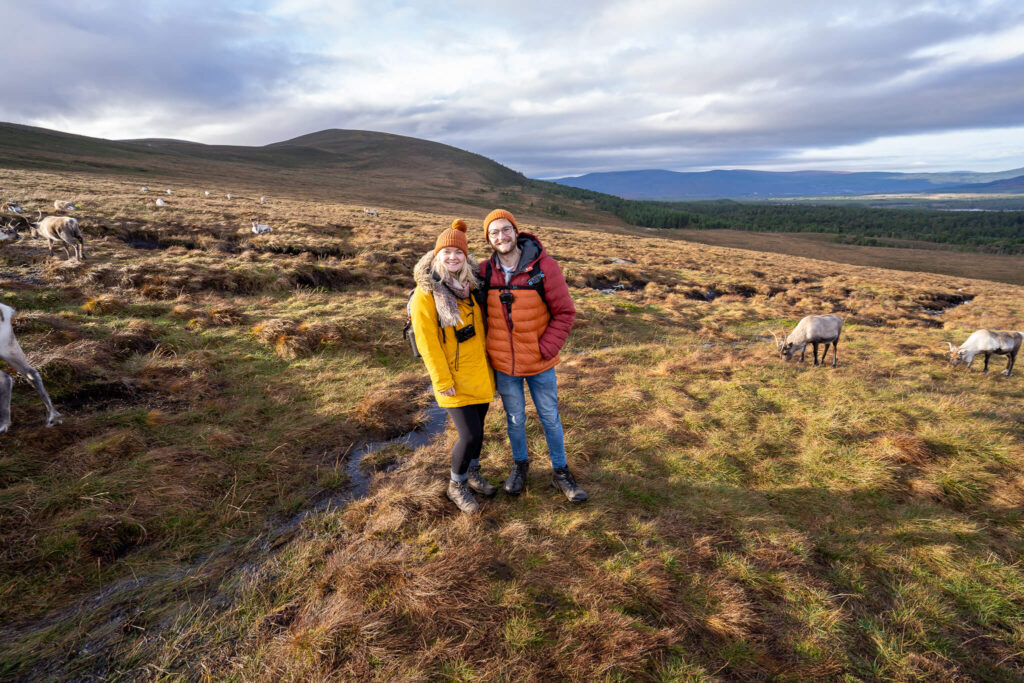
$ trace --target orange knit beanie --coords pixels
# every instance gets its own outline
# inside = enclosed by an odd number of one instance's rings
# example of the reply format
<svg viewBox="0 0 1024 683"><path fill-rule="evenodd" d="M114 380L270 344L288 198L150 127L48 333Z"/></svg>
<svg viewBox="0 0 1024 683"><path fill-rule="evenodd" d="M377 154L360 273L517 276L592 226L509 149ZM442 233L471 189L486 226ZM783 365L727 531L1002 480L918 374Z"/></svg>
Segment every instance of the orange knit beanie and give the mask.
<svg viewBox="0 0 1024 683"><path fill-rule="evenodd" d="M438 237L435 244L434 255L446 247L457 247L468 256L468 242L466 234L467 224L461 219L457 219L452 222L451 228L444 230Z"/></svg>
<svg viewBox="0 0 1024 683"><path fill-rule="evenodd" d="M502 209L495 209L487 215L484 221L485 240L489 241L489 237L487 233L489 224L496 219L504 218L511 222L517 234L518 232L518 226L514 217L509 211Z"/></svg>

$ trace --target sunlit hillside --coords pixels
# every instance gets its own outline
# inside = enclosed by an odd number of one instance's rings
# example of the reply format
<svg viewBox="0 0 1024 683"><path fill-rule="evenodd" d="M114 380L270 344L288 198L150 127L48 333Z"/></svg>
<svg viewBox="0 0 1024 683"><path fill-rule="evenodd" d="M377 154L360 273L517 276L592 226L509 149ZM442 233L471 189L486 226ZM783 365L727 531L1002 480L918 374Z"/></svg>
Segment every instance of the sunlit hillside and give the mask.
<svg viewBox="0 0 1024 683"><path fill-rule="evenodd" d="M592 499L574 508L551 489L543 435L532 411L528 432L535 462L526 494L485 501L481 516L463 516L443 497L453 428L415 449L395 442L347 467L363 444L391 439L430 421L427 374L400 336L413 264L455 216L467 219L471 249L484 256L483 208L406 210L383 201L372 216L358 194L313 198L281 187L222 196L231 187L154 174L144 195L137 176L0 170L3 199L16 198L31 212L73 198L86 239L84 263L49 255L41 239L0 243L0 301L18 310L13 328L65 421L46 430L42 403L23 377L15 381L10 432L0 436L0 676L5 680L843 680L1018 680L1024 676L1024 473L1024 365L1008 379L997 356L988 374L947 365L946 341L959 344L978 327L1024 330L1024 286L896 271L659 238L658 233L616 234L526 218L520 227L538 235L562 266L580 314L558 368L569 461ZM771 336L808 314L826 311L846 319L836 369L780 360ZM488 414L483 469L495 484L505 476L510 458L499 401ZM253 236L249 221L258 216L274 234Z"/></svg>

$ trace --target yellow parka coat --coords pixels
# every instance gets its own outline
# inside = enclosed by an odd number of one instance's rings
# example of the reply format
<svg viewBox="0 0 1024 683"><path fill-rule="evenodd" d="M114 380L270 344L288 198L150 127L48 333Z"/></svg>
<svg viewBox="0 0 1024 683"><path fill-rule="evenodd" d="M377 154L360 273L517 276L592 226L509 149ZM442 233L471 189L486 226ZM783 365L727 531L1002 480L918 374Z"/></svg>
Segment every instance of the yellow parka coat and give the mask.
<svg viewBox="0 0 1024 683"><path fill-rule="evenodd" d="M481 308L472 295L466 299L458 299L458 315L461 321L452 326L439 324L439 312L433 293L444 285L435 277L431 268L434 252L429 252L420 259L414 270L414 278L417 286L410 303L410 311L416 344L429 373L438 405L444 409L491 402L495 392L494 376L487 359L485 343L485 322ZM454 332L471 324L477 332L472 338L459 343ZM456 396L445 396L440 393L455 386ZM471 289L476 290L481 285L475 276L471 282ZM469 256L473 273L477 271L477 263ZM442 311L441 323L454 322L446 319Z"/></svg>

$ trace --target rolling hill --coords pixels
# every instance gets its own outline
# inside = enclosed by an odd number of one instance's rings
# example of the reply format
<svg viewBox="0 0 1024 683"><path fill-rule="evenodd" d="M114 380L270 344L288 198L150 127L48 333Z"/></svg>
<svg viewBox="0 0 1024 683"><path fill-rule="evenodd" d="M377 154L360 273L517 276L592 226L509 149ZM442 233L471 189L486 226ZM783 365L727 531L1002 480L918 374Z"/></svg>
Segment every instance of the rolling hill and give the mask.
<svg viewBox="0 0 1024 683"><path fill-rule="evenodd" d="M218 190L259 194L285 193L309 199L338 199L399 207L455 211L465 207L484 208L500 204L527 214L543 214L530 206L545 206L558 199L541 184L485 157L435 142L385 133L347 130L326 130L259 147L212 145L169 139L105 140L16 124L0 123L0 168L24 170L81 172L133 180L143 184L180 183L217 185ZM617 218L581 208L567 218L585 219L601 214L604 221L619 224Z"/></svg>

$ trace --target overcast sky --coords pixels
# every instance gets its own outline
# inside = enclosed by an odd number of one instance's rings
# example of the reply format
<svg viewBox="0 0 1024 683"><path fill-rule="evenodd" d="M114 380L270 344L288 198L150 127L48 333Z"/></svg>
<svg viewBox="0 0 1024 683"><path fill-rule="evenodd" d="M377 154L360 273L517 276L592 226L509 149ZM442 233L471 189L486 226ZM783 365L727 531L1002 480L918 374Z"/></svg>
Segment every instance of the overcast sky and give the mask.
<svg viewBox="0 0 1024 683"><path fill-rule="evenodd" d="M261 145L328 128L376 130L425 138L482 154L533 177L546 178L605 170L723 168L939 171L960 170L990 171L1024 167L1024 4L1018 0L861 0L857 3L796 0L513 0L404 3L385 0L108 1L0 0L0 13L6 26L0 82L0 119L106 138L171 137L209 143Z"/></svg>

